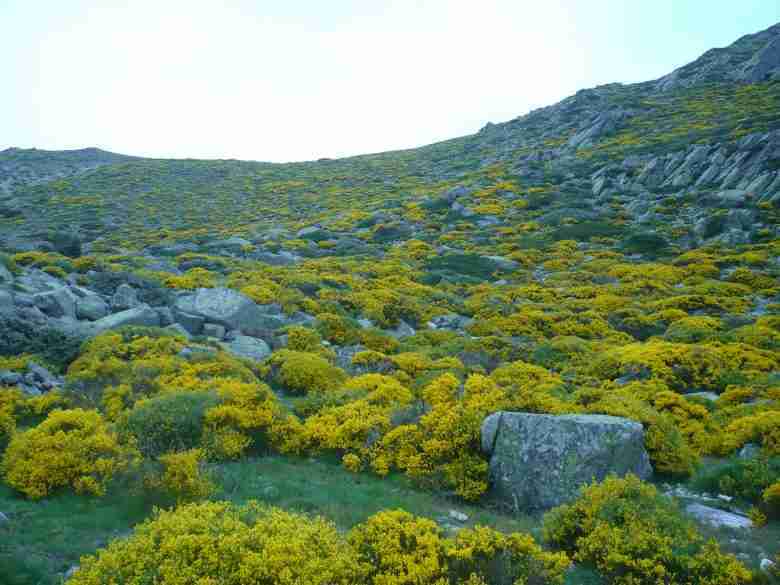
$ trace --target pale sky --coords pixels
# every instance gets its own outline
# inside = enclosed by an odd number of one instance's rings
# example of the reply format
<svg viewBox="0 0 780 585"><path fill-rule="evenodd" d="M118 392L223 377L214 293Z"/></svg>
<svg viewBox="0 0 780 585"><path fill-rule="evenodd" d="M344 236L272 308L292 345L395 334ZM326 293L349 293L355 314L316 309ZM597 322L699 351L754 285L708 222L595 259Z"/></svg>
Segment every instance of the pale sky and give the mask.
<svg viewBox="0 0 780 585"><path fill-rule="evenodd" d="M780 21L779 0L427 0L0 0L0 150L10 146L64 149L94 146L121 153L153 157L233 158L279 162L343 156L413 147L476 132L488 121L501 122L559 100L580 89L610 82L634 82L657 78L694 59L709 48L721 46Z"/></svg>

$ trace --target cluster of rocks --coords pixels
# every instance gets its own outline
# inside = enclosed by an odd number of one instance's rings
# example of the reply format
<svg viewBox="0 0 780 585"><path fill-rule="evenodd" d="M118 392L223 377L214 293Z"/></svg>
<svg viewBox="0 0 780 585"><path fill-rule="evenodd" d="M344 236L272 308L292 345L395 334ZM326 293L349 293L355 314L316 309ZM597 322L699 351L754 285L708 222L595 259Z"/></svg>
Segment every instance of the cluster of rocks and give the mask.
<svg viewBox="0 0 780 585"><path fill-rule="evenodd" d="M18 318L37 327L53 329L69 335L86 339L110 330L129 325L163 327L169 328L185 336L205 336L213 338L222 343L225 349L243 357L260 360L270 354L269 341L273 339L277 331L289 325L309 322L314 318L303 313L285 316L279 304L259 305L241 293L227 288L199 289L193 292L179 292L162 289L151 294L124 281L104 292L76 284L76 279L71 276L63 280L36 269L26 269L16 277L0 264L0 314ZM99 284L99 277L95 274L96 288L106 289Z"/></svg>
<svg viewBox="0 0 780 585"><path fill-rule="evenodd" d="M0 388L7 387L14 387L31 396L35 396L61 387L64 383L64 379L51 373L49 370L32 361L27 364L25 373L7 370L0 370Z"/></svg>
<svg viewBox="0 0 780 585"><path fill-rule="evenodd" d="M238 356L260 361L269 355L273 349L287 344L283 329L291 325L311 324L315 317L302 312L286 314L279 303L259 304L240 292L226 288L201 288L194 291L175 291L153 286L132 274L88 272L83 279L72 274L63 280L35 268L25 268L15 277L0 263L0 315L15 317L42 329L53 329L70 336L87 339L107 331L125 326L147 326L167 328L189 338L197 336L207 337L219 342L224 349ZM454 313L436 317L427 326L432 329L445 329L462 332L472 320ZM348 371L351 366L351 357L366 347L356 346L334 347L339 361ZM395 328L385 331L388 335L401 339L416 334L416 329L402 320ZM375 327L369 320L362 319L357 322L363 327ZM27 383L31 388L38 386L31 380Z"/></svg>

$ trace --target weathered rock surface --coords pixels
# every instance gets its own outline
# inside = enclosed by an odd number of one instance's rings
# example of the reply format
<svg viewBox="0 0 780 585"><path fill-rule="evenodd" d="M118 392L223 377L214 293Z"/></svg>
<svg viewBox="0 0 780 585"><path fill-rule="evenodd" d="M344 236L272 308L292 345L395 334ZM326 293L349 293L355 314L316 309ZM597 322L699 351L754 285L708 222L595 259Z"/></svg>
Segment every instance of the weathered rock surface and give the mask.
<svg viewBox="0 0 780 585"><path fill-rule="evenodd" d="M146 304L142 304L134 308L109 315L92 323L92 330L95 335L102 333L106 331L128 325L143 326L160 326L159 316L156 311Z"/></svg>
<svg viewBox="0 0 780 585"><path fill-rule="evenodd" d="M483 423L481 437L483 451L490 456L490 481L493 492L504 504L516 511L546 509L573 500L582 486L611 474L622 476L632 473L646 480L653 472L644 445L644 432L641 424L624 418L601 415L565 415L559 416L523 413L497 412L487 417Z"/></svg>
<svg viewBox="0 0 780 585"><path fill-rule="evenodd" d="M200 316L207 322L219 324L230 330L239 330L250 334L258 330L268 329L267 315L278 311L278 306L273 305L259 306L246 296L234 290L225 288L201 288L191 295L180 297L176 300L175 309L181 313Z"/></svg>
<svg viewBox="0 0 780 585"><path fill-rule="evenodd" d="M120 284L111 299L111 308L115 311L123 311L134 308L140 305L141 303L138 298L138 294L135 288L127 284Z"/></svg>
<svg viewBox="0 0 780 585"><path fill-rule="evenodd" d="M747 529L752 527L752 521L747 517L697 503L693 503L686 506L685 510L698 521L709 525L718 528L724 527L731 528Z"/></svg>
<svg viewBox="0 0 780 585"><path fill-rule="evenodd" d="M225 350L239 357L259 361L266 358L271 354L271 350L268 344L263 340L248 336L238 335L228 342L219 343Z"/></svg>
<svg viewBox="0 0 780 585"><path fill-rule="evenodd" d="M99 296L95 294L90 294L76 300L76 317L83 320L96 321L106 316L109 312L109 308L106 302Z"/></svg>

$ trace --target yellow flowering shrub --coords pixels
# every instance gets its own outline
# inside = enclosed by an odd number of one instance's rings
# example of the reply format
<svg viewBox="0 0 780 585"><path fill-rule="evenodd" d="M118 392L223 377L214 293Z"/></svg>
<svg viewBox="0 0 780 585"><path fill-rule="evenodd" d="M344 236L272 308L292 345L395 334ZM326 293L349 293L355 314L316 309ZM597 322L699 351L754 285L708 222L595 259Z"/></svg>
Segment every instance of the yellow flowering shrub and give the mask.
<svg viewBox="0 0 780 585"><path fill-rule="evenodd" d="M227 380L215 386L219 398L221 403L208 409L205 413L203 442L210 456L217 459L235 459L244 454L246 450L262 451L272 442L269 435L275 425L286 424L284 420L292 415L285 415L275 396L268 386L262 383Z"/></svg>
<svg viewBox="0 0 780 585"><path fill-rule="evenodd" d="M199 288L212 288L218 285L218 275L206 269L200 267L196 267L187 271L181 275L172 275L165 278L164 283L166 287L177 289L187 289L191 290Z"/></svg>
<svg viewBox="0 0 780 585"><path fill-rule="evenodd" d="M10 441L16 430L16 422L12 412L10 410L0 409L0 455L4 451Z"/></svg>
<svg viewBox="0 0 780 585"><path fill-rule="evenodd" d="M467 499L476 499L487 490L487 463L480 451L480 429L485 416L501 408L505 400L505 394L490 378L476 374L469 377L461 390L461 383L454 375L447 373L436 378L423 389L423 397L430 409L414 424L400 425L383 436L372 453L372 467L379 473L385 473L393 466L416 478L440 478L460 496Z"/></svg>
<svg viewBox="0 0 780 585"><path fill-rule="evenodd" d="M137 526L129 538L117 539L94 555L83 557L79 568L66 585L104 585L108 583L135 583L142 575L143 581L160 585L180 585L186 583L205 585L243 585L249 582L270 585L353 585L366 582L366 567L360 561L357 554L329 521L266 507L254 502L238 508L224 501L182 505L170 511L157 510L152 518Z"/></svg>
<svg viewBox="0 0 780 585"><path fill-rule="evenodd" d="M434 584L437 580L446 576L446 567L443 551L441 530L436 523L428 519L416 517L402 510L379 512L352 530L349 535L349 542L370 567L369 582L375 585L411 585Z"/></svg>
<svg viewBox="0 0 780 585"><path fill-rule="evenodd" d="M740 417L727 424L724 430L723 453L729 453L750 442L760 444L766 453L773 456L780 455L780 410L769 410L751 415Z"/></svg>
<svg viewBox="0 0 780 585"><path fill-rule="evenodd" d="M327 359L314 353L289 350L281 350L274 353L269 359L268 363L271 369L275 381L294 394L306 394L312 392L327 392L337 388L345 380L346 376L342 370L330 364Z"/></svg>
<svg viewBox="0 0 780 585"><path fill-rule="evenodd" d="M169 453L158 458L163 467L162 473L153 485L176 497L179 502L198 499L207 496L213 492L215 486L204 473L204 466L205 452L200 449L191 449L186 451Z"/></svg>
<svg viewBox="0 0 780 585"><path fill-rule="evenodd" d="M655 470L664 474L685 476L691 473L700 458L676 424L674 418L675 412L661 413L652 406L653 397L660 396L659 405L672 408L678 401L674 398L669 398L665 385L651 384L647 382L635 382L619 387L607 385L599 389L583 389L577 393L577 401L585 406L586 412L624 417L641 422L645 428L645 445ZM700 426L693 424L689 427L693 433L701 431Z"/></svg>
<svg viewBox="0 0 780 585"><path fill-rule="evenodd" d="M15 434L3 456L2 471L7 484L33 499L43 498L60 487L72 487L78 492L85 492L100 495L104 494L107 484L116 473L125 469L134 461L137 455L131 448L121 446L114 435L98 412L79 409L66 410L55 410L39 425L26 431Z"/></svg>
<svg viewBox="0 0 780 585"><path fill-rule="evenodd" d="M608 351L593 364L591 373L603 379L614 379L630 373L644 373L665 382L673 389L700 388L716 390L722 388L724 376L730 373L738 371L744 374L768 372L778 367L778 355L743 344L723 344L693 345L654 340L645 343L634 343L614 348Z"/></svg>
<svg viewBox="0 0 780 585"><path fill-rule="evenodd" d="M488 527L478 525L473 528L463 528L444 543L444 552L451 578L477 577L485 583L533 583L537 582L553 585L561 585L564 581L565 573L571 563L566 553L544 551L529 534L518 533L504 534Z"/></svg>
<svg viewBox="0 0 780 585"><path fill-rule="evenodd" d="M357 333L355 330L344 317L333 313L321 313L317 315L316 327L323 338L332 343L340 345L348 345L357 341Z"/></svg>
<svg viewBox="0 0 780 585"><path fill-rule="evenodd" d="M299 326L291 326L287 331L288 342L287 346L290 350L307 352L316 352L321 346L321 340L320 336L316 330L307 327Z"/></svg>
<svg viewBox="0 0 780 585"><path fill-rule="evenodd" d="M684 585L695 583L714 585L741 585L751 580L751 572L732 556L721 552L714 541L706 542L692 523L683 517L672 500L658 493L655 487L630 474L624 478L612 477L584 488L577 500L554 509L546 514L544 521L544 537L550 543L572 554L575 561L594 565L612 583L623 585L653 584Z"/></svg>
<svg viewBox="0 0 780 585"><path fill-rule="evenodd" d="M371 442L384 435L391 427L391 417L395 411L410 404L413 397L411 391L395 379L379 374L367 374L350 379L343 388L355 398L343 404L324 408L305 420L302 429L303 441L313 449L347 451L360 455L367 455Z"/></svg>
<svg viewBox="0 0 780 585"><path fill-rule="evenodd" d="M762 498L764 502L769 508L773 516L780 517L780 481L778 481L766 488L762 494Z"/></svg>

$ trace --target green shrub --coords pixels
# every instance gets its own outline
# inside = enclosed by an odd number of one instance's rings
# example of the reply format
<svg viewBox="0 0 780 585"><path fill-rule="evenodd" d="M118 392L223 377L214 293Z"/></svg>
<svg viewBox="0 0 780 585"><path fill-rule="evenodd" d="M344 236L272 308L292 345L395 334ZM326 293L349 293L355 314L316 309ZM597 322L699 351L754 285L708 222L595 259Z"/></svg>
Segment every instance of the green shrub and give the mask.
<svg viewBox="0 0 780 585"><path fill-rule="evenodd" d="M768 457L760 456L756 458L744 459L733 457L720 464L704 467L693 477L693 485L699 490L707 492L725 494L756 505L761 504L763 492L771 485L780 481L780 457Z"/></svg>
<svg viewBox="0 0 780 585"><path fill-rule="evenodd" d="M136 440L139 451L146 457L156 458L164 453L175 451L183 451L200 446L202 437L205 411L217 404L219 400L215 393L193 392L175 392L158 396L139 402L119 424L120 434L125 437L131 436Z"/></svg>
<svg viewBox="0 0 780 585"><path fill-rule="evenodd" d="M449 254L432 258L427 262L426 267L429 270L435 270L450 271L459 274L481 279L489 279L497 269L496 263L491 259L475 254Z"/></svg>
<svg viewBox="0 0 780 585"><path fill-rule="evenodd" d="M623 239L622 244L622 248L629 253L635 253L651 255L657 254L669 246L669 242L662 236L653 232L641 233L631 235Z"/></svg>

